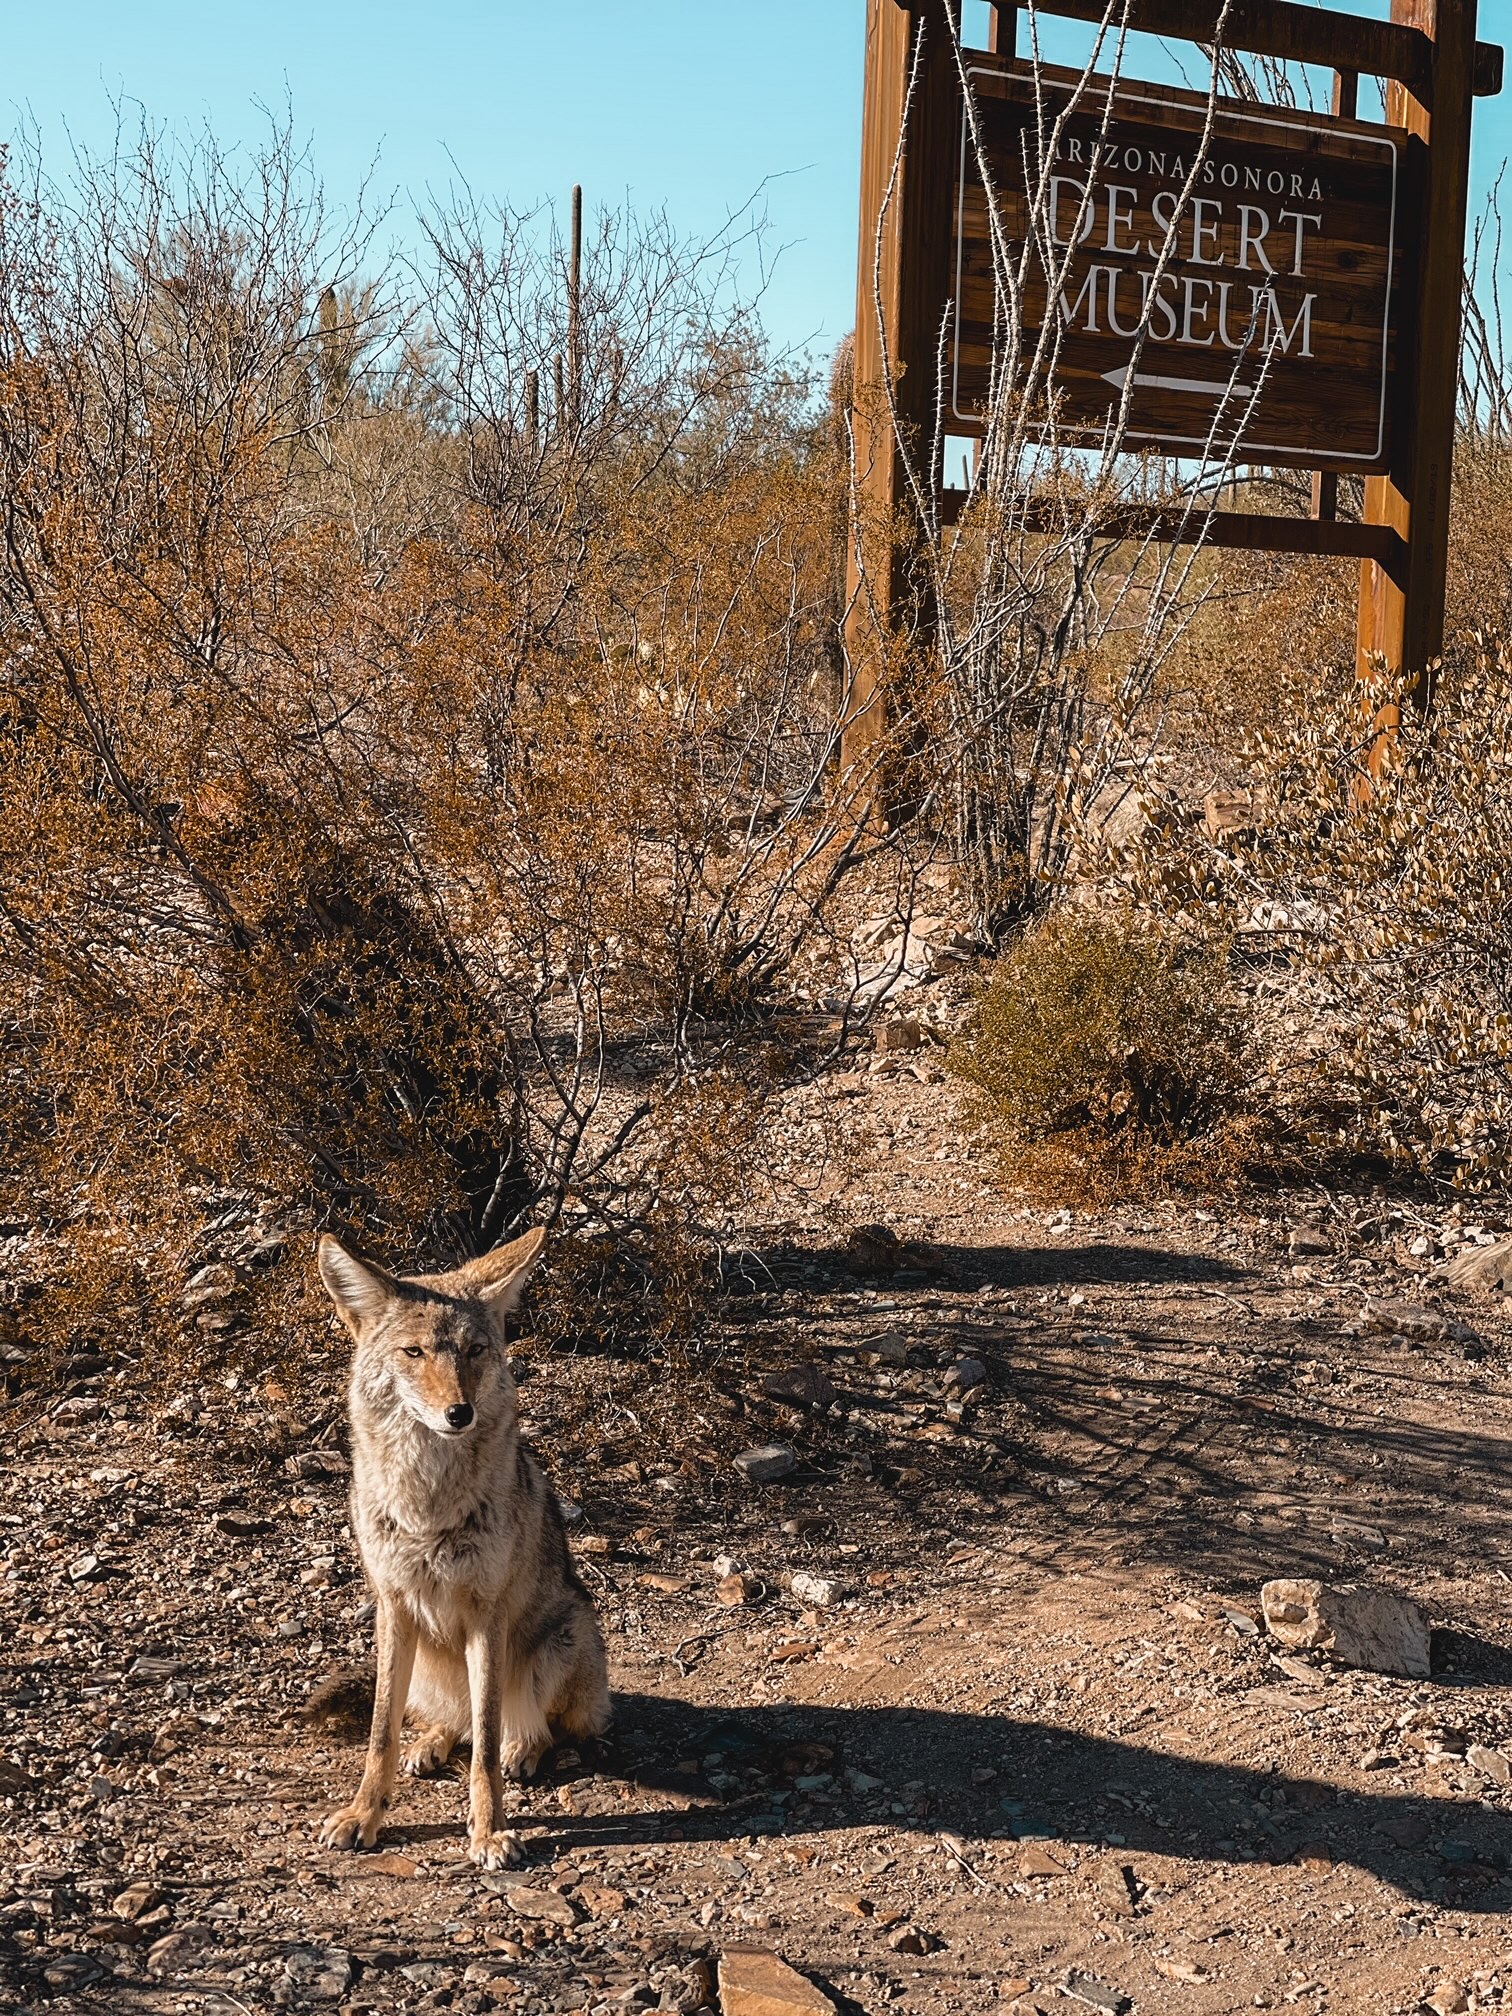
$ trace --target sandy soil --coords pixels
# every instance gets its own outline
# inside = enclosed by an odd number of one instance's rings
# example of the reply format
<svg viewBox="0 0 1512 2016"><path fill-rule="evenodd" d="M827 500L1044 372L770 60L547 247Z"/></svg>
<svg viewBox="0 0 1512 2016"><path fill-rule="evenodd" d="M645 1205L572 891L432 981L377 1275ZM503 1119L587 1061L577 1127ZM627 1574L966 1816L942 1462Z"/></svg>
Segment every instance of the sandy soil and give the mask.
<svg viewBox="0 0 1512 2016"><path fill-rule="evenodd" d="M102 2012L415 2009L581 2011L712 2007L713 1963L734 1944L773 1948L850 2010L1412 2011L1512 2004L1512 1492L1512 1328L1499 1306L1446 1295L1413 1215L1370 1200L1077 1216L1018 1210L990 1183L928 1062L914 1075L848 1076L796 1097L784 1124L848 1134L854 1164L750 1236L764 1268L707 1345L709 1372L646 1432L646 1375L597 1357L529 1359L524 1399L605 1621L622 1723L608 1759L565 1759L517 1800L530 1867L487 1879L462 1859L463 1784L455 1777L402 1790L378 1854L345 1858L316 1847L312 1824L355 1780L355 1731L296 1714L322 1676L366 1649L363 1595L346 1529L339 1420L292 1421L277 1397L214 1385L186 1394L82 1369L64 1414L21 1410L0 1461L0 1531L8 1573L0 1717L0 2007ZM1392 1679L1283 1653L1258 1627L1260 1584L1277 1573L1384 1582L1419 1601L1435 1625L1432 1680ZM934 1243L938 1263L869 1281L847 1267L845 1234L867 1220ZM1448 1315L1446 1335L1414 1343L1357 1329L1367 1298L1399 1297ZM774 1439L798 1454L788 1479L753 1487L729 1459ZM750 1576L748 1605L718 1601L718 1556ZM796 1570L834 1585L823 1603L787 1587ZM959 1397L961 1359L986 1367L974 1397ZM1297 1230L1320 1250L1298 1264L1286 1244Z"/></svg>

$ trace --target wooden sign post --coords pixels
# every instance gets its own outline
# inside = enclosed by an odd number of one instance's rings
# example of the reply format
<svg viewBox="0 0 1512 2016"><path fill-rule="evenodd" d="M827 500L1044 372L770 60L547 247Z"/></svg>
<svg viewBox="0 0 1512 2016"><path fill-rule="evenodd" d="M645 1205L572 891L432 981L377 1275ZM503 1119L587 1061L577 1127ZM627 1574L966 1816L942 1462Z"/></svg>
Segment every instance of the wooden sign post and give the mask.
<svg viewBox="0 0 1512 2016"><path fill-rule="evenodd" d="M995 8L994 49L965 57L982 152L1010 244L1033 235L1032 203L1057 264L1053 284L1042 262L1022 304L1028 342L1053 321L1057 438L1099 440L1128 387L1126 443L1181 456L1313 469L1313 517L1126 510L1120 530L1361 561L1358 662L1413 674L1418 704L1431 700L1431 665L1442 647L1472 98L1501 89L1502 51L1476 42L1476 0L1393 0L1393 21L1378 22L1277 0L1232 0L1223 27L1230 47L1334 69L1334 113L1318 115L1021 63L1013 55L1016 8ZM983 432L998 310L987 195L967 136L948 0L868 0L855 407L862 510L852 552L849 636L855 691L845 750L859 757L877 732L877 624L928 629L916 558L923 532L898 431L915 451L933 435L941 393L951 433ZM1128 26L1211 43L1220 0L1129 0ZM1360 74L1388 79L1384 124L1355 118ZM1338 473L1366 477L1363 523L1334 516ZM1103 0L1041 0L1040 11L1101 22ZM1038 160L1039 138L1069 106L1053 161Z"/></svg>

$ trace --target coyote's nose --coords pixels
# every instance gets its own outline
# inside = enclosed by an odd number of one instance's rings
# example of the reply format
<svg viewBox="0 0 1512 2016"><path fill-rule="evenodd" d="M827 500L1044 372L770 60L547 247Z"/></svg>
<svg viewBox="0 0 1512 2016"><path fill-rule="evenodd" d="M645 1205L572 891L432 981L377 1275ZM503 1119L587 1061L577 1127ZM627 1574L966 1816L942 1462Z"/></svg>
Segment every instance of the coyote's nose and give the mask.
<svg viewBox="0 0 1512 2016"><path fill-rule="evenodd" d="M447 1408L445 1417L448 1424L452 1429L460 1431L470 1426L474 1418L474 1409L470 1404L463 1402Z"/></svg>

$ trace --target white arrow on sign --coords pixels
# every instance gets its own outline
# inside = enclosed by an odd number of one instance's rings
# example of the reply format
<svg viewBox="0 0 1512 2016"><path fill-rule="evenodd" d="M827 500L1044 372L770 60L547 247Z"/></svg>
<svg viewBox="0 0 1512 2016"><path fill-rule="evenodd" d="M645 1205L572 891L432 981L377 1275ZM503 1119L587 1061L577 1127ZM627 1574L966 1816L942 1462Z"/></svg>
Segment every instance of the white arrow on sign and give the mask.
<svg viewBox="0 0 1512 2016"><path fill-rule="evenodd" d="M1251 396L1253 388L1243 385L1214 381L1133 373L1134 386L1188 393L1217 398L1228 394L1244 397ZM1130 366L1125 366L1101 374L1103 379L1121 391L1130 376Z"/></svg>

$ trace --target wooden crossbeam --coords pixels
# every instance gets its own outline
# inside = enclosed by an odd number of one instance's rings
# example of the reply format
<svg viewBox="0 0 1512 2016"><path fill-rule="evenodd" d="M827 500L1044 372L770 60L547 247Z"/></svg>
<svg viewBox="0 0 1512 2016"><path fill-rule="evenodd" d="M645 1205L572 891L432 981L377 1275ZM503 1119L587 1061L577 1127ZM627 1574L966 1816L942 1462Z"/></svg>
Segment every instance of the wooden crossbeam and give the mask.
<svg viewBox="0 0 1512 2016"><path fill-rule="evenodd" d="M1350 70L1400 82L1431 110L1433 40L1418 28L1391 21L1378 21L1298 4L1293 0L1231 0L1221 39L1227 48L1339 70ZM1210 43L1216 39L1223 0L1129 0L1126 14L1121 0L1033 0L1038 12L1099 24L1108 19L1115 34L1121 26L1163 37ZM1474 95L1495 96L1501 91L1503 78L1503 49L1477 41L1474 54Z"/></svg>
<svg viewBox="0 0 1512 2016"><path fill-rule="evenodd" d="M1188 513L1159 506L1119 506L1093 521L1098 538L1143 539L1185 544L1206 543L1213 547L1375 561L1393 575L1399 573L1406 555L1405 541L1386 525L1195 508ZM1063 503L1030 497L1015 506L1015 513L1028 532L1048 534L1072 528ZM967 493L947 490L941 496L941 518L946 525L956 523Z"/></svg>

